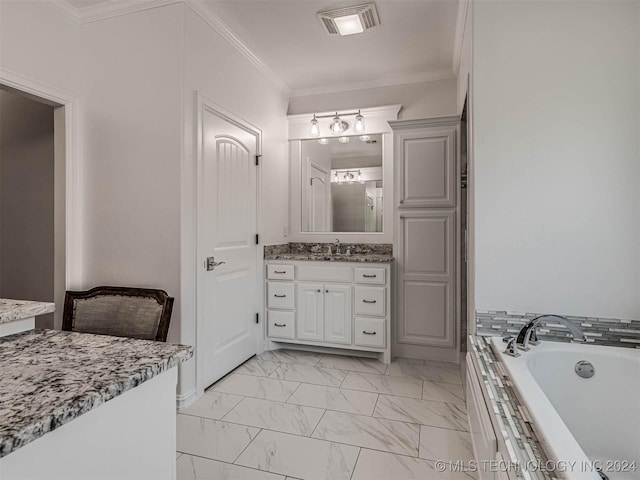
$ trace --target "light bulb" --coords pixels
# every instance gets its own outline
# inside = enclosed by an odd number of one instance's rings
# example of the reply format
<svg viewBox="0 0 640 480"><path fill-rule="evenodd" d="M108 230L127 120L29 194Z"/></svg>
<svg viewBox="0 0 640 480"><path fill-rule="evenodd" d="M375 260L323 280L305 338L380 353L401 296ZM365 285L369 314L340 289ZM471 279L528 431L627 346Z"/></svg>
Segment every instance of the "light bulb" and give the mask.
<svg viewBox="0 0 640 480"><path fill-rule="evenodd" d="M362 175L360 171L358 171L357 181L362 184L363 182L364 184L363 180Z"/></svg>
<svg viewBox="0 0 640 480"><path fill-rule="evenodd" d="M339 137L338 140L340 143L348 143L350 141L349 137L346 137L342 136L344 137Z"/></svg>
<svg viewBox="0 0 640 480"><path fill-rule="evenodd" d="M311 136L316 137L320 136L320 131L318 121L316 118L315 113L311 122L311 128L310 132Z"/></svg>
<svg viewBox="0 0 640 480"><path fill-rule="evenodd" d="M330 128L332 133L332 134L337 135L343 132L342 122L336 111L336 116L334 117Z"/></svg>
<svg viewBox="0 0 640 480"><path fill-rule="evenodd" d="M334 177L334 182L336 183L340 183L340 181L339 176L337 171L336 170Z"/></svg>
<svg viewBox="0 0 640 480"><path fill-rule="evenodd" d="M363 142L366 142L370 140L370 135L361 135L360 137L359 135L359 140Z"/></svg>
<svg viewBox="0 0 640 480"><path fill-rule="evenodd" d="M365 127L364 118L360 113L360 109L355 119L354 130L358 133L364 133L365 131Z"/></svg>
<svg viewBox="0 0 640 480"><path fill-rule="evenodd" d="M343 178L339 176L338 177L338 172L336 172L336 176L338 180L338 184L342 184L343 180Z"/></svg>
<svg viewBox="0 0 640 480"><path fill-rule="evenodd" d="M323 145L327 145L329 143L327 138L320 138L318 141L319 144Z"/></svg>

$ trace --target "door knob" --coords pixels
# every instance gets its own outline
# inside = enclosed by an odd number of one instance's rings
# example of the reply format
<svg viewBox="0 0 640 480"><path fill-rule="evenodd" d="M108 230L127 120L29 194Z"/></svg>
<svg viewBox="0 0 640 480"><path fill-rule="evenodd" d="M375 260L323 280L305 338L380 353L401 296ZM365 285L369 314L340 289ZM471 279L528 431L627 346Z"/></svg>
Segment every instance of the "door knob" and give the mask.
<svg viewBox="0 0 640 480"><path fill-rule="evenodd" d="M215 267L225 264L227 262L221 261L223 262L217 262L215 261L215 257L207 257L205 261L205 267L206 271L211 271L215 269Z"/></svg>

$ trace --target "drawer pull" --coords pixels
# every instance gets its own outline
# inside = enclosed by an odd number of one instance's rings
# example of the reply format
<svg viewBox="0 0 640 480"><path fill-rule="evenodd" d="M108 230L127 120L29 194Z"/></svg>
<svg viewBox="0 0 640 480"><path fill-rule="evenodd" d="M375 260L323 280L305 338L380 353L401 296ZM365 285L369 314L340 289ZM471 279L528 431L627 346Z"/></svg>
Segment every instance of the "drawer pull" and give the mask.
<svg viewBox="0 0 640 480"><path fill-rule="evenodd" d="M368 332L365 330L363 330L362 333L366 335L376 335L377 332L373 331L374 332Z"/></svg>
<svg viewBox="0 0 640 480"><path fill-rule="evenodd" d="M365 274L363 274L363 277L366 278L375 278L378 276L375 274L371 275Z"/></svg>
<svg viewBox="0 0 640 480"><path fill-rule="evenodd" d="M362 301L365 303L373 304L377 303L376 300L371 300L363 299Z"/></svg>
<svg viewBox="0 0 640 480"><path fill-rule="evenodd" d="M274 297L279 298L285 298L286 296L287 295L282 295L274 294Z"/></svg>
<svg viewBox="0 0 640 480"><path fill-rule="evenodd" d="M274 272L272 273L279 274L284 274L287 272L285 271L280 271L274 270Z"/></svg>
<svg viewBox="0 0 640 480"><path fill-rule="evenodd" d="M286 324L282 324L274 323L274 326L277 327L286 327Z"/></svg>

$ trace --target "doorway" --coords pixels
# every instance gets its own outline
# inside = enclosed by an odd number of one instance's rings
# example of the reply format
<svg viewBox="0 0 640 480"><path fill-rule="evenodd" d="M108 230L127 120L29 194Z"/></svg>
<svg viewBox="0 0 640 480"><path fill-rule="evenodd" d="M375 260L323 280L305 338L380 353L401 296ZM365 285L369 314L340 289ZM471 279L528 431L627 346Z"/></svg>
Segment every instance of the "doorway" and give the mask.
<svg viewBox="0 0 640 480"><path fill-rule="evenodd" d="M197 251L197 380L199 393L259 351L261 326L257 321L261 300L258 246L258 181L261 134L260 130L201 98L199 102L198 140Z"/></svg>
<svg viewBox="0 0 640 480"><path fill-rule="evenodd" d="M65 247L65 165L66 161L65 105L0 84L0 298L55 302L57 312L36 317L36 328L60 328L66 282Z"/></svg>

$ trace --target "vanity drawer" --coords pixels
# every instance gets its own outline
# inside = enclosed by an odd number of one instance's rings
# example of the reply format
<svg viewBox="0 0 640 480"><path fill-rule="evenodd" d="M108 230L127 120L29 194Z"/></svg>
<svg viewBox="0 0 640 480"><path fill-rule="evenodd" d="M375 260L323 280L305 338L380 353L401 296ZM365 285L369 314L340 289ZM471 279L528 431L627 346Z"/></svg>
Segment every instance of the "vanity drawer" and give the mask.
<svg viewBox="0 0 640 480"><path fill-rule="evenodd" d="M386 287L355 286L355 314L360 315L365 315L384 316L386 312L385 304L386 296Z"/></svg>
<svg viewBox="0 0 640 480"><path fill-rule="evenodd" d="M355 267L355 279L356 283L363 284L369 284L384 285L386 280L385 275L385 268L369 268Z"/></svg>
<svg viewBox="0 0 640 480"><path fill-rule="evenodd" d="M274 280L294 280L294 265L287 264L283 265L267 264L267 278Z"/></svg>
<svg viewBox="0 0 640 480"><path fill-rule="evenodd" d="M353 268L349 267L330 265L307 265L305 264L296 266L296 280L305 280L317 282L353 282Z"/></svg>
<svg viewBox="0 0 640 480"><path fill-rule="evenodd" d="M294 309L294 283L274 282L268 282L267 287L267 304L268 308L289 309Z"/></svg>
<svg viewBox="0 0 640 480"><path fill-rule="evenodd" d="M355 345L364 346L384 348L385 346L385 319L356 317L354 321L355 335L354 333Z"/></svg>
<svg viewBox="0 0 640 480"><path fill-rule="evenodd" d="M268 336L271 337L294 339L294 313L287 311L274 311L268 310Z"/></svg>

